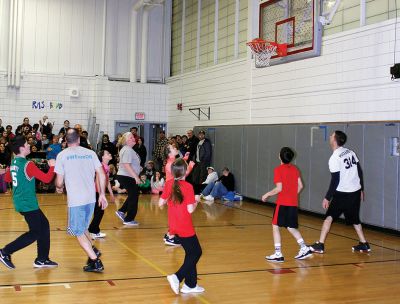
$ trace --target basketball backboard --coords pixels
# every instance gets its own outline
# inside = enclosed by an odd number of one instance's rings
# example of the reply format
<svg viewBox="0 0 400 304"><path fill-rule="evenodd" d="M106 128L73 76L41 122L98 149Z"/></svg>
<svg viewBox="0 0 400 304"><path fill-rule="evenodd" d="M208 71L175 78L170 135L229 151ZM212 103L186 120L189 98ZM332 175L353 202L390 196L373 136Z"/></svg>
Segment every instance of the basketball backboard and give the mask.
<svg viewBox="0 0 400 304"><path fill-rule="evenodd" d="M275 42L279 44L287 44L287 56L279 58L279 63L312 57L320 55L322 34L322 27L319 21L320 4L320 0L262 0L260 4L259 29L259 38L269 41ZM278 63L278 60L270 62L271 64Z"/></svg>

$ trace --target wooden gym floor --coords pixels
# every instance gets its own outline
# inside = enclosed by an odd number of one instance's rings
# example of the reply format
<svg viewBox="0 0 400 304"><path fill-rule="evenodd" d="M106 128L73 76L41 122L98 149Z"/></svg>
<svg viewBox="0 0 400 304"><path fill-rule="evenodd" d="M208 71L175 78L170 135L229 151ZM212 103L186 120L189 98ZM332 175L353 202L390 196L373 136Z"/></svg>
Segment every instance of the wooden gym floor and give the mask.
<svg viewBox="0 0 400 304"><path fill-rule="evenodd" d="M74 238L66 235L66 199L65 195L45 194L39 196L41 207L51 224L51 248L50 257L60 264L57 269L33 269L32 264L36 254L36 243L14 254L13 261L17 268L12 271L0 264L0 303L55 303L59 304L68 303L227 303L399 303L398 289L400 274L400 246L399 237L365 229L372 251L370 255L352 253L351 246L357 243L354 228L335 223L326 243L326 254L315 255L310 259L299 261L293 259L298 250L296 242L287 231L282 231L282 240L285 262L280 264L268 263L264 256L273 253L273 247L271 226L272 207L248 203L224 203L217 201L212 204L201 203L194 214L194 221L199 239L203 249L203 255L198 265L199 284L207 289L202 295L175 295L171 290L165 276L176 271L183 261L183 250L179 247L170 247L163 244L162 238L167 229L167 210L157 208L158 196L141 195L137 219L140 223L140 227L124 227L114 213L117 207L112 203L106 211L101 227L103 232L107 233L107 238L94 242L103 253L102 259L106 270L101 274L83 272L82 267L87 259ZM22 217L13 209L10 195L0 195L0 248L27 230L27 226ZM318 239L322 220L316 217L300 215L300 231L308 244ZM124 201L125 196L118 196L116 206Z"/></svg>

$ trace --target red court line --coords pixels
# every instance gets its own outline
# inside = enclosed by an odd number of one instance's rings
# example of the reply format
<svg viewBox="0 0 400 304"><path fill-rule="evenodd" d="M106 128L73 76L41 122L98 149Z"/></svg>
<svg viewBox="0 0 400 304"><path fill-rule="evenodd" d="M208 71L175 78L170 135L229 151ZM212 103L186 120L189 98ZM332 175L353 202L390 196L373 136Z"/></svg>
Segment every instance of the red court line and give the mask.
<svg viewBox="0 0 400 304"><path fill-rule="evenodd" d="M266 270L269 272L273 274L283 274L294 273L296 272L290 269L269 269L271 270Z"/></svg>
<svg viewBox="0 0 400 304"><path fill-rule="evenodd" d="M115 286L116 284L111 280L107 280L107 283L111 286Z"/></svg>

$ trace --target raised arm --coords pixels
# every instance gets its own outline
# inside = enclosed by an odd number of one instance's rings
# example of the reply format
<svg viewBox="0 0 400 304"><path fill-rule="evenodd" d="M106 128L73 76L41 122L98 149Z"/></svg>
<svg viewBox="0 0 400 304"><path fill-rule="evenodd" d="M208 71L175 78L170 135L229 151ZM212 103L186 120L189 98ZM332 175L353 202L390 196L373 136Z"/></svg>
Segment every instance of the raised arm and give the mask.
<svg viewBox="0 0 400 304"><path fill-rule="evenodd" d="M49 162L50 168L47 173L42 172L33 162L28 162L28 164L26 168L26 174L27 174L29 178L33 178L33 177L45 183L50 183L54 177L54 160L50 160Z"/></svg>

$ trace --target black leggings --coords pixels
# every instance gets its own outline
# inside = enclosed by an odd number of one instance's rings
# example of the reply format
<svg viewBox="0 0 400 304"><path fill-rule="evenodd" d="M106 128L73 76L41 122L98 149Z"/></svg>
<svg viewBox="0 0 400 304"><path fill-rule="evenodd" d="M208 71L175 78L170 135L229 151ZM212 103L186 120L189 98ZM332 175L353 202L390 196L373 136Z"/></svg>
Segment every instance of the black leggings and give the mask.
<svg viewBox="0 0 400 304"><path fill-rule="evenodd" d="M3 249L4 254L12 254L15 252L28 246L37 240L37 258L42 261L49 259L50 241L50 230L49 223L46 217L40 209L32 211L26 212L20 212L24 216L30 230L20 236L15 240L7 245Z"/></svg>
<svg viewBox="0 0 400 304"><path fill-rule="evenodd" d="M134 178L126 176L119 175L116 177L120 184L122 189L126 189L128 193L128 196L123 205L118 211L120 211L124 213L126 213L126 215L124 219L125 222L129 222L134 220L137 214L138 204L139 193L138 186Z"/></svg>
<svg viewBox="0 0 400 304"><path fill-rule="evenodd" d="M191 288L196 287L197 283L197 270L196 266L202 254L202 250L200 244L196 235L190 237L179 237L181 244L185 251L185 256L183 265L180 268L176 273L176 275L181 283L184 279L186 285Z"/></svg>
<svg viewBox="0 0 400 304"><path fill-rule="evenodd" d="M99 206L98 202L99 198L99 195L96 191L96 201L95 205L93 218L89 227L88 230L91 233L96 234L100 232L100 228L99 226L103 217L104 213L104 210Z"/></svg>

